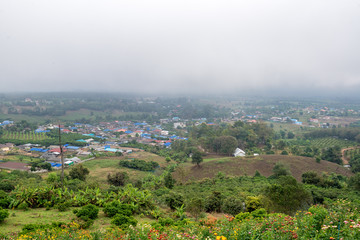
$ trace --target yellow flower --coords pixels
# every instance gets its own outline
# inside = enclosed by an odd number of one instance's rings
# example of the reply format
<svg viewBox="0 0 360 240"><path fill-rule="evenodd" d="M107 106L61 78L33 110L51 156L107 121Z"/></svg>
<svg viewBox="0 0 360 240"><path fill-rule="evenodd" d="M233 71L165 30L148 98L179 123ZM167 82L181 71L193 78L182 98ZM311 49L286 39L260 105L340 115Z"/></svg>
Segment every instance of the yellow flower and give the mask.
<svg viewBox="0 0 360 240"><path fill-rule="evenodd" d="M224 236L218 236L217 235L216 240L226 240L228 239Z"/></svg>

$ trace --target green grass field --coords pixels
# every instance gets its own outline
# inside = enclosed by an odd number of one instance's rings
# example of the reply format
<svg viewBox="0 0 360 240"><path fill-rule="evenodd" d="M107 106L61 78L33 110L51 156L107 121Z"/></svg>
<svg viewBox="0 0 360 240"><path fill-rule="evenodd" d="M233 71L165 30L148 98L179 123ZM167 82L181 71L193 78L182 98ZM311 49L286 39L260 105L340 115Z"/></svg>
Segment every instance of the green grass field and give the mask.
<svg viewBox="0 0 360 240"><path fill-rule="evenodd" d="M98 181L102 186L107 186L107 177L109 173L113 174L117 172L127 172L129 176L131 181L142 178L149 174L153 174L154 173L141 171L138 170L121 167L119 165L120 160L126 158L123 156L121 157L113 157L101 158L88 161L84 162L83 165L90 170L89 179L91 180ZM135 152L128 156L130 158L135 158L147 161L153 161L158 162L160 166L164 167L168 165L165 160L165 158L159 156L151 153L145 152ZM161 168L155 172L161 172Z"/></svg>
<svg viewBox="0 0 360 240"><path fill-rule="evenodd" d="M61 222L68 223L76 218L72 211L79 208L71 208L67 211L61 212L54 208L47 210L44 208L38 208L36 209L30 209L26 211L17 209L13 210L8 210L9 216L0 226L0 233L7 234L5 233L17 232L21 231L25 224L50 224L53 222ZM100 209L98 217L94 222L94 224L88 230L104 230L111 226L111 219L105 216L104 212ZM143 216L134 216L140 223L150 223L156 221Z"/></svg>

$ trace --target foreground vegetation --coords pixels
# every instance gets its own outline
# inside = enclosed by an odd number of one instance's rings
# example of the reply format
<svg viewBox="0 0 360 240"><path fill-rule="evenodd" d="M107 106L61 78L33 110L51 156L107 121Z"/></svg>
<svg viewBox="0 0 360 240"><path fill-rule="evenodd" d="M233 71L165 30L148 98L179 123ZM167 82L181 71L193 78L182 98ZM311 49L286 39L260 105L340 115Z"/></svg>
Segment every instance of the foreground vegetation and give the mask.
<svg viewBox="0 0 360 240"><path fill-rule="evenodd" d="M293 216L276 213L267 214L264 210L260 209L248 214L239 214L234 217L230 216L226 216L221 218L216 218L211 215L195 221L190 219L183 215L174 220L170 219L161 219L156 223L151 224L147 223L143 223L128 227L103 229L102 231L97 230L93 231L84 229L76 222L71 222L66 224L38 225L30 226L17 235L2 235L3 239L210 239L302 239L359 239L360 235L359 226L359 212L353 204L344 200L328 203L327 209L323 206L317 205L312 207L307 211L299 211Z"/></svg>

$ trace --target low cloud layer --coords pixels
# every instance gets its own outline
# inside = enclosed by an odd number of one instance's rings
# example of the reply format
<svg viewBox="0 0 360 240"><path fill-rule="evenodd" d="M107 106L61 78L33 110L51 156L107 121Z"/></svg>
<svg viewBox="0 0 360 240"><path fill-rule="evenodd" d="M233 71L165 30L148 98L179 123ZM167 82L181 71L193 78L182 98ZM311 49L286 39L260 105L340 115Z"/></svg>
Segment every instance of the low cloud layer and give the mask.
<svg viewBox="0 0 360 240"><path fill-rule="evenodd" d="M148 1L126 0L122 1L68 0L14 0L0 2L0 92L35 91L102 91L148 93L192 93L217 92L222 93L251 90L284 92L288 91L321 92L353 91L360 88L360 0L329 0L325 1L315 0L254 0L250 1L178 0L170 1L160 0Z"/></svg>

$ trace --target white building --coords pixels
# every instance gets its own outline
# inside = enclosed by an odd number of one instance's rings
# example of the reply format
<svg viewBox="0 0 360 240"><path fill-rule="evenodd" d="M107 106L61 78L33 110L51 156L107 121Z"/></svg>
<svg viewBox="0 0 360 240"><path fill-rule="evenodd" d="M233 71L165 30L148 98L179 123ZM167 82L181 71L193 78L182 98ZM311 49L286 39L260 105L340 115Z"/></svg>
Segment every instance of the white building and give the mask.
<svg viewBox="0 0 360 240"><path fill-rule="evenodd" d="M236 149L233 155L235 156L233 157L241 157L245 156L245 152L239 148L236 148Z"/></svg>

